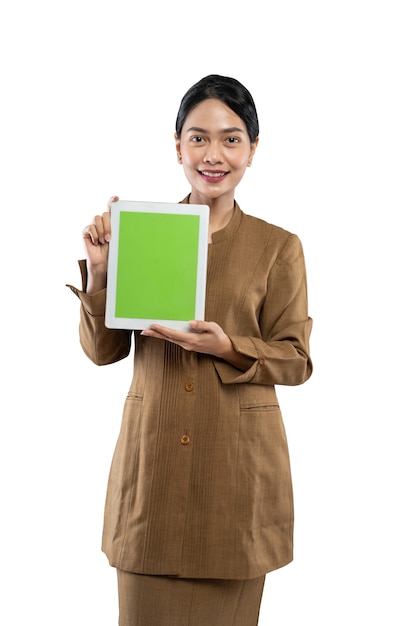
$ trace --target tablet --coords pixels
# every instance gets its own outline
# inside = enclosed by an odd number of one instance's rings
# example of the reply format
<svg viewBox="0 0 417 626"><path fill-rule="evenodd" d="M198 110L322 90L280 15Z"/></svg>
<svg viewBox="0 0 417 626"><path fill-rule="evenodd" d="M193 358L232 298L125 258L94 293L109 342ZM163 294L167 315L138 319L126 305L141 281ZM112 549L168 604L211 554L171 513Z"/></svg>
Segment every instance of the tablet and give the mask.
<svg viewBox="0 0 417 626"><path fill-rule="evenodd" d="M108 328L140 330L147 328L154 322L175 329L190 331L189 320L204 320L208 241L209 209L207 205L179 204L120 200L111 204L111 218L112 236L109 247L105 324Z"/></svg>

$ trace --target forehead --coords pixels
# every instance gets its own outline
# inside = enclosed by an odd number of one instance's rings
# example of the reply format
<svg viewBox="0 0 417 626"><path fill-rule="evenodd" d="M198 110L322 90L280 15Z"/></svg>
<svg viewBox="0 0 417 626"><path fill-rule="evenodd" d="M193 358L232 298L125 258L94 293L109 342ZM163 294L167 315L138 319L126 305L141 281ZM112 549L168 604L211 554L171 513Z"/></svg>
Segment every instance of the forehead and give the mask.
<svg viewBox="0 0 417 626"><path fill-rule="evenodd" d="M233 110L220 100L216 99L206 99L195 106L188 114L184 122L183 129L186 132L193 127L205 129L211 132L218 132L223 129L232 128L239 128L246 133L246 127L244 122Z"/></svg>

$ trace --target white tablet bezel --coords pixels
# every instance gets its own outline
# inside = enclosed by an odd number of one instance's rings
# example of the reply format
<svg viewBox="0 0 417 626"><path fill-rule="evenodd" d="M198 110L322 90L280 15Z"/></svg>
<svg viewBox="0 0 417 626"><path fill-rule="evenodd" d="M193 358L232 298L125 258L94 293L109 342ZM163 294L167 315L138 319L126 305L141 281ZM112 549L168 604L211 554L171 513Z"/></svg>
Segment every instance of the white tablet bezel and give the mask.
<svg viewBox="0 0 417 626"><path fill-rule="evenodd" d="M175 203L167 203L120 200L111 204L111 217L112 235L109 247L105 324L107 328L141 330L148 328L153 322L178 330L190 331L189 320L194 319L203 320L205 312L205 301L208 243L209 207L205 205ZM198 241L198 256L196 272L197 280L196 286L194 315L188 320L160 319L147 317L116 317L116 299L118 275L117 269L119 250L119 235L120 213L129 211L151 213L187 215L199 216Z"/></svg>

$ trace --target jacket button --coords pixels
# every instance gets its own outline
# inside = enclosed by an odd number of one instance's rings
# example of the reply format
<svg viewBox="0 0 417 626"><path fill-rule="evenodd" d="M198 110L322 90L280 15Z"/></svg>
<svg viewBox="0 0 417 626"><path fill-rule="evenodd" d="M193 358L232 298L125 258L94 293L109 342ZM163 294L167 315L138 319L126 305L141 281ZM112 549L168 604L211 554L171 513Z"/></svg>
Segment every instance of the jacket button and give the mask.
<svg viewBox="0 0 417 626"><path fill-rule="evenodd" d="M193 391L194 387L194 385L192 381L187 381L185 385L185 389L188 393L189 392Z"/></svg>
<svg viewBox="0 0 417 626"><path fill-rule="evenodd" d="M265 359L262 357L258 359L260 360L258 361L260 365L263 365L265 363Z"/></svg>
<svg viewBox="0 0 417 626"><path fill-rule="evenodd" d="M190 437L187 435L183 435L181 438L181 444L184 445L188 445L190 442Z"/></svg>

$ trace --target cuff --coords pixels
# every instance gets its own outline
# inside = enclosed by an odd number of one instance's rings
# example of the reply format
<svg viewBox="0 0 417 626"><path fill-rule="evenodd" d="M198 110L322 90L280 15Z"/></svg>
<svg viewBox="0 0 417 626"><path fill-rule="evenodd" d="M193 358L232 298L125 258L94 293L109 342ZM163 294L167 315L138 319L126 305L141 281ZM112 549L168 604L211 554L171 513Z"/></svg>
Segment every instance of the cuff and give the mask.
<svg viewBox="0 0 417 626"><path fill-rule="evenodd" d="M106 289L101 290L93 294L89 294L85 293L87 282L87 269L85 260L78 261L80 269L82 282L82 288L80 289L68 284L66 286L70 288L73 293L79 298L85 311L93 316L105 316L106 296Z"/></svg>
<svg viewBox="0 0 417 626"><path fill-rule="evenodd" d="M250 382L255 376L259 366L263 364L263 359L259 355L254 343L249 337L229 336L233 346L236 351L247 356L255 359L251 367L247 370L243 372L225 361L215 360L214 363L215 368L221 380L224 384L245 383Z"/></svg>

